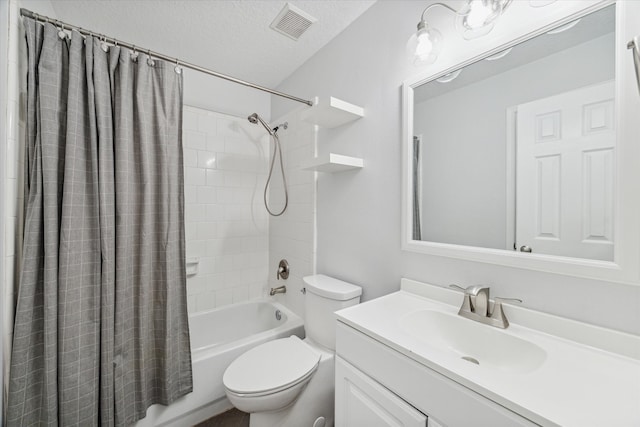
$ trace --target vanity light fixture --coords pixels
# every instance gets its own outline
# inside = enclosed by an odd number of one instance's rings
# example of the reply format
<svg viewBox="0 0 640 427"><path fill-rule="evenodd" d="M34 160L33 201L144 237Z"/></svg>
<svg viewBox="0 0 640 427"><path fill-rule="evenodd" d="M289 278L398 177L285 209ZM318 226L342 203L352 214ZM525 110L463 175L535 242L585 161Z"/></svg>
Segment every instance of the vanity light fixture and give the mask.
<svg viewBox="0 0 640 427"><path fill-rule="evenodd" d="M442 47L442 35L437 29L429 27L425 18L427 11L437 6L442 6L456 14L455 23L456 28L465 39L469 40L489 34L495 23L513 0L466 0L461 9L457 11L444 3L433 3L426 7L422 13L421 19L417 25L417 30L410 38L407 44L407 50L412 63L417 66L430 64L434 63Z"/></svg>

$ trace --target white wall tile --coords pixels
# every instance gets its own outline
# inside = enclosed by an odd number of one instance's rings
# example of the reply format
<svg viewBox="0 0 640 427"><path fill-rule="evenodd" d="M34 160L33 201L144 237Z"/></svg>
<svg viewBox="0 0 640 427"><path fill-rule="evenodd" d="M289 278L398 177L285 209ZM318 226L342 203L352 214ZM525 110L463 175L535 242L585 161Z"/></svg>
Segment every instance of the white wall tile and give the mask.
<svg viewBox="0 0 640 427"><path fill-rule="evenodd" d="M183 110L183 131L197 131L198 129L198 113L193 108L185 106Z"/></svg>
<svg viewBox="0 0 640 427"><path fill-rule="evenodd" d="M233 288L232 299L233 303L237 303L247 301L249 298L249 286L247 285L242 285Z"/></svg>
<svg viewBox="0 0 640 427"><path fill-rule="evenodd" d="M206 134L206 150L214 152L224 152L225 146L224 137L221 137L215 134Z"/></svg>
<svg viewBox="0 0 640 427"><path fill-rule="evenodd" d="M185 154L185 183L187 255L199 257L199 269L196 275L188 278L189 313L243 301L263 295L267 285L268 239L268 219L261 204L262 188L266 179L265 171L267 159L264 155L264 142L259 138L266 133L245 125L246 119L229 116L192 107L185 107L184 126ZM225 141L229 142L232 151L227 153Z"/></svg>
<svg viewBox="0 0 640 427"><path fill-rule="evenodd" d="M196 203L197 201L197 188L199 188L195 185L185 185L185 203L187 204ZM185 183L187 179L186 174L187 172L185 167Z"/></svg>
<svg viewBox="0 0 640 427"><path fill-rule="evenodd" d="M225 186L226 172L218 170L208 169L206 171L206 186Z"/></svg>
<svg viewBox="0 0 640 427"><path fill-rule="evenodd" d="M197 203L203 205L213 204L217 202L217 196L216 198L217 191L216 187L201 186L197 188Z"/></svg>
<svg viewBox="0 0 640 427"><path fill-rule="evenodd" d="M17 161L17 151L16 147L17 143L15 140L9 139L6 146L6 178L11 179L16 179Z"/></svg>
<svg viewBox="0 0 640 427"><path fill-rule="evenodd" d="M216 300L217 298L216 305L218 306L222 306L230 304L233 302L233 289L224 289L215 292Z"/></svg>
<svg viewBox="0 0 640 427"><path fill-rule="evenodd" d="M196 228L197 238L207 240L212 239L216 239L218 236L217 231L217 227L218 227L216 222L200 222L196 224Z"/></svg>
<svg viewBox="0 0 640 427"><path fill-rule="evenodd" d="M215 115L209 114L202 114L198 116L198 129L199 131L209 135L217 135L217 120Z"/></svg>
<svg viewBox="0 0 640 427"><path fill-rule="evenodd" d="M196 311L205 311L216 307L216 298L217 296L215 292L206 292L199 294L196 298Z"/></svg>
<svg viewBox="0 0 640 427"><path fill-rule="evenodd" d="M188 148L184 148L183 153L184 151L183 157L184 155L184 166L187 167L197 167L198 165L198 151L194 149Z"/></svg>
<svg viewBox="0 0 640 427"><path fill-rule="evenodd" d="M185 179L185 185L201 186L206 184L206 179L205 170L200 168L184 167Z"/></svg>
<svg viewBox="0 0 640 427"><path fill-rule="evenodd" d="M10 217L6 216L5 219L5 257L11 257L15 255L15 251L16 245L15 236L17 236L16 222L17 222L15 217Z"/></svg>
<svg viewBox="0 0 640 427"><path fill-rule="evenodd" d="M195 131L187 130L183 130L183 143L184 147L199 150L206 150L206 137L204 133Z"/></svg>
<svg viewBox="0 0 640 427"><path fill-rule="evenodd" d="M217 153L210 151L197 151L197 167L205 169L216 169L216 161Z"/></svg>

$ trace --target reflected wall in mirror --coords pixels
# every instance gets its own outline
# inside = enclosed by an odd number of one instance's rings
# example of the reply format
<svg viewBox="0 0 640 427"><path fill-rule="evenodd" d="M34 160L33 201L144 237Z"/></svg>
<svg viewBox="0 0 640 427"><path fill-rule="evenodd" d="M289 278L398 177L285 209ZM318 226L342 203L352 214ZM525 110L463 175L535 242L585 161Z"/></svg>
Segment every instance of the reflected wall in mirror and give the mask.
<svg viewBox="0 0 640 427"><path fill-rule="evenodd" d="M610 5L596 12L439 78L413 88L412 188L409 195L413 209L413 239L423 241L609 261L614 260L615 196L616 172L615 91L615 5Z"/></svg>

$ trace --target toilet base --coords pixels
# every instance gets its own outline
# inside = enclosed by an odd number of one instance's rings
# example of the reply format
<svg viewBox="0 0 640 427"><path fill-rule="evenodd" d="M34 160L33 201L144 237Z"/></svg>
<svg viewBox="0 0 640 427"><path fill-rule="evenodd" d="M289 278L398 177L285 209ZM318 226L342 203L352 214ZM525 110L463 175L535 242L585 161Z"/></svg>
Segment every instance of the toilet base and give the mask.
<svg viewBox="0 0 640 427"><path fill-rule="evenodd" d="M325 419L324 425L320 422L314 427L332 427L334 423L334 408L335 356L333 352L319 349L317 345L311 344L315 350L322 354L318 368L306 387L292 404L278 411L266 412L255 412L250 414L250 427L313 427L317 419L321 417Z"/></svg>

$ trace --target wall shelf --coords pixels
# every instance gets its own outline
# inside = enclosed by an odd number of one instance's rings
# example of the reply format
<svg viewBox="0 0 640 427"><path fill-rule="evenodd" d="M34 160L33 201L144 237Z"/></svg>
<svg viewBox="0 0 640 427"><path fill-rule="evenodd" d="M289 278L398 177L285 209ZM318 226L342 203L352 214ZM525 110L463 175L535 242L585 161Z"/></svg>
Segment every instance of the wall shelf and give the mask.
<svg viewBox="0 0 640 427"><path fill-rule="evenodd" d="M301 113L301 120L327 128L334 128L356 120L364 116L364 109L358 106L339 99L332 96L320 98L316 97L315 104Z"/></svg>
<svg viewBox="0 0 640 427"><path fill-rule="evenodd" d="M332 173L342 172L350 170L359 169L363 167L364 163L363 159L359 158L342 155L334 153L330 153L310 160L301 165L301 169L304 170Z"/></svg>

